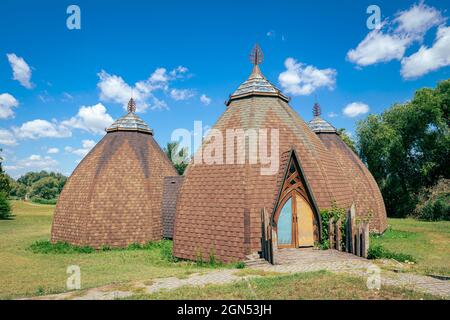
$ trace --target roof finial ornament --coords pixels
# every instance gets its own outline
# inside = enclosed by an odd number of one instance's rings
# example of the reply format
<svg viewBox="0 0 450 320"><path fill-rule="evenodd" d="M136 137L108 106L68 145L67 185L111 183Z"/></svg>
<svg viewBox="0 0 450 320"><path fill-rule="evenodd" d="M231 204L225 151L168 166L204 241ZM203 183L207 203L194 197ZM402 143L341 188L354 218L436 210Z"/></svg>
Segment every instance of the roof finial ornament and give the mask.
<svg viewBox="0 0 450 320"><path fill-rule="evenodd" d="M128 113L135 113L136 111L136 104L133 98L130 98L129 102L128 103L127 109Z"/></svg>
<svg viewBox="0 0 450 320"><path fill-rule="evenodd" d="M262 63L264 58L263 52L258 44L255 44L255 45L252 50L250 56L250 60L254 65L258 65Z"/></svg>
<svg viewBox="0 0 450 320"><path fill-rule="evenodd" d="M314 117L319 117L321 114L321 108L317 101L317 96L315 96L315 102L313 108L313 113Z"/></svg>

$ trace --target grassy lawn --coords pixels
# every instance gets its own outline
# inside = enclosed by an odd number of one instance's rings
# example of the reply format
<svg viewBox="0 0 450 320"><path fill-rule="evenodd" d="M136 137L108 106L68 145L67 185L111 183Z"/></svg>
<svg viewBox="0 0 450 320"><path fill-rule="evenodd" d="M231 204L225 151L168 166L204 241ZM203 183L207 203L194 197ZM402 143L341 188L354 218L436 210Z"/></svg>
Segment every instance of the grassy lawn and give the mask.
<svg viewBox="0 0 450 320"><path fill-rule="evenodd" d="M142 280L150 280L154 278L171 276L184 277L194 272L205 271L205 267L200 267L195 264L186 262L178 263L171 263L162 259L159 250L131 250L98 252L87 254L36 254L28 250L29 246L37 240L49 240L54 206L12 201L14 215L16 215L13 220L0 220L0 299L4 299L43 294L62 292L66 291L67 267L71 265L78 265L81 269L81 282L82 288L96 287L108 284Z"/></svg>
<svg viewBox="0 0 450 320"><path fill-rule="evenodd" d="M450 276L450 221L431 222L427 222L410 219L391 219L387 219L390 227L381 237L371 237L371 244L380 244L388 250L395 252L410 254L417 260L417 264L410 267L411 271L426 274L433 274Z"/></svg>
<svg viewBox="0 0 450 320"><path fill-rule="evenodd" d="M318 272L300 273L291 275L275 276L267 276L245 280L226 285L208 285L204 287L184 287L170 291L163 291L153 294L138 294L134 295L129 299L164 299L193 300L220 299L286 299L290 300L307 299L367 299L371 300L380 299L433 299L433 296L395 287L390 287L382 286L381 291L373 290L368 290L364 279L341 275L338 275L323 271Z"/></svg>

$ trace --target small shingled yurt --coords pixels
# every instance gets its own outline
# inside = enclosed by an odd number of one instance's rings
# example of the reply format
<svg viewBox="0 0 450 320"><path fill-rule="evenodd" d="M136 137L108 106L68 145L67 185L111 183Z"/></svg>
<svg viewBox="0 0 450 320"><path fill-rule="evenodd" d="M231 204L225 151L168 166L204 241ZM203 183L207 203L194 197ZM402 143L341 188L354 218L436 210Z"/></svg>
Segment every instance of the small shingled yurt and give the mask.
<svg viewBox="0 0 450 320"><path fill-rule="evenodd" d="M57 203L51 234L51 242L61 241L80 246L90 246L97 248L104 246L123 247L133 243L145 243L149 241L158 240L163 237L163 194L171 194L164 190L165 178L173 177L178 184L178 173L166 155L153 138L153 132L142 119L135 114L135 103L132 98L128 104L128 114L115 121L107 130L107 134L103 138L86 156L80 163L69 178L62 191Z"/></svg>
<svg viewBox="0 0 450 320"><path fill-rule="evenodd" d="M362 162L359 157L355 154L341 138L336 128L321 117L321 109L318 103L314 104L313 111L314 118L308 123L310 127L319 137L327 149L334 155L336 160L352 186L352 192L354 201L358 207L357 216L366 217L373 232L380 233L384 231L387 227L387 217L384 202L379 188L374 178L368 169Z"/></svg>
<svg viewBox="0 0 450 320"><path fill-rule="evenodd" d="M334 202L341 208L349 209L354 202L359 213L367 215L366 207L371 209L371 229L382 233L386 227L386 214L380 193L369 171L363 168L362 163L341 144L339 136L325 136L314 132L289 104L290 99L264 77L259 67L262 60L262 52L256 45L251 55L253 69L248 79L239 86L226 103L226 109L211 130L215 134L220 131L222 137L227 137L227 130L265 130L269 132L278 132L278 170L273 174L260 174L266 163L258 154L257 162L233 163L217 162L211 163L195 162L209 147L212 138L207 136L184 175L184 180L178 199L174 230L174 255L179 258L204 260L211 256L225 262L242 260L261 251L262 223L261 212L265 209L269 214L279 248L294 248L311 246L321 238L321 225L320 210L331 207ZM223 147L215 150L225 156L228 141L223 140ZM235 146L232 154L236 159L239 155L239 146ZM248 155L249 145L242 147ZM368 193L373 193L371 197L366 199Z"/></svg>

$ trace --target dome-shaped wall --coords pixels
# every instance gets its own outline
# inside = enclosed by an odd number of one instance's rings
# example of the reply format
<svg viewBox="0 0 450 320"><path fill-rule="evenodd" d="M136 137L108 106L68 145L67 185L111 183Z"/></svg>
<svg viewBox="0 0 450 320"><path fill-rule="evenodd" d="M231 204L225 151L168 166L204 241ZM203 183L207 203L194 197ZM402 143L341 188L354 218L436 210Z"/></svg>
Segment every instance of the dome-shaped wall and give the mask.
<svg viewBox="0 0 450 320"><path fill-rule="evenodd" d="M176 171L153 137L150 130L139 121L136 126L131 124L130 117L137 117L129 114L116 122L101 141L95 146L76 168L68 180L59 198L55 211L51 238L52 242L63 241L76 245L87 245L97 248L104 246L122 247L134 243L143 243L162 238L162 218L161 211L164 177L177 175Z"/></svg>

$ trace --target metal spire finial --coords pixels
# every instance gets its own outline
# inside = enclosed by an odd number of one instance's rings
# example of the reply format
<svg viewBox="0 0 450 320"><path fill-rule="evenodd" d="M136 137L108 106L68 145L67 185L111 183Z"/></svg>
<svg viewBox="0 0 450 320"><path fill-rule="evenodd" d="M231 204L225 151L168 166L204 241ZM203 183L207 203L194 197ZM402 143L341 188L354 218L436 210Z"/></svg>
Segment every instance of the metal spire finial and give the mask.
<svg viewBox="0 0 450 320"><path fill-rule="evenodd" d="M250 56L250 60L254 65L258 65L262 63L264 58L263 52L258 44L255 44L255 45L252 50Z"/></svg>
<svg viewBox="0 0 450 320"><path fill-rule="evenodd" d="M127 106L128 113L135 113L136 111L136 104L133 98L130 98L130 99L128 103L128 108Z"/></svg>
<svg viewBox="0 0 450 320"><path fill-rule="evenodd" d="M315 100L316 100L313 107L313 113L314 117L319 117L321 114L321 108L317 101L317 97Z"/></svg>

